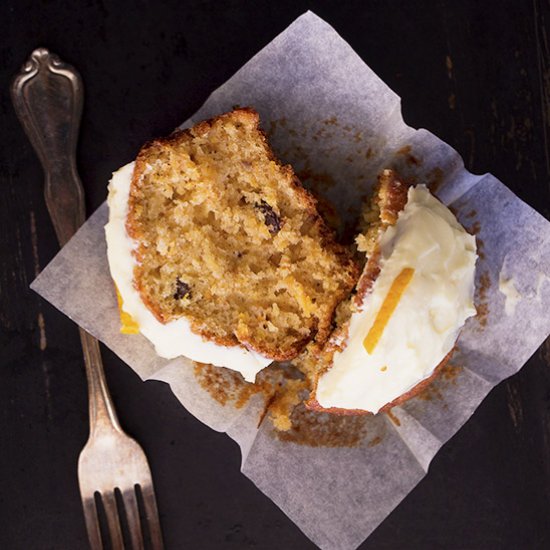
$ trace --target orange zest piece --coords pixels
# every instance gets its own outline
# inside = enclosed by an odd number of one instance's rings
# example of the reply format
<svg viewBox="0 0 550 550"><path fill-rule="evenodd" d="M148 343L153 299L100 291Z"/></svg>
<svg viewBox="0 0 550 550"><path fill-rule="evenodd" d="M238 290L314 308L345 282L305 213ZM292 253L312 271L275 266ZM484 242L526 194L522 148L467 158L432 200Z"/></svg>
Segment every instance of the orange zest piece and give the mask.
<svg viewBox="0 0 550 550"><path fill-rule="evenodd" d="M404 268L394 280L385 298L373 324L363 342L364 347L369 354L371 354L379 341L388 322L391 316L395 310L400 300L402 295L412 278L415 270L412 268Z"/></svg>
<svg viewBox="0 0 550 550"><path fill-rule="evenodd" d="M123 334L139 334L139 326L137 322L128 313L123 310L123 301L121 296L118 290L115 285L115 288L121 324L120 331Z"/></svg>

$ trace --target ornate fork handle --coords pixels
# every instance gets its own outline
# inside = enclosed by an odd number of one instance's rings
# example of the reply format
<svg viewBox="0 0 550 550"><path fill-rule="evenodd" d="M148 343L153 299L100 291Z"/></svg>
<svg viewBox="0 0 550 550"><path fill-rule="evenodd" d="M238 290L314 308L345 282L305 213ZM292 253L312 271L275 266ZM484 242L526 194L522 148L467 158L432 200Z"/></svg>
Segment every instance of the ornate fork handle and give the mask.
<svg viewBox="0 0 550 550"><path fill-rule="evenodd" d="M83 102L83 90L82 81L77 71L44 48L40 48L33 51L29 59L13 82L11 90L13 103L17 114L41 162L45 176L45 199L60 245L64 245L85 221L84 191L76 168L76 147ZM121 430L106 383L98 342L81 328L80 330L88 383L90 422L90 433L101 427Z"/></svg>
<svg viewBox="0 0 550 550"><path fill-rule="evenodd" d="M18 116L42 164L45 176L45 199L59 241L62 247L83 223L85 219L84 195L82 185L76 169L76 147L83 101L83 88L81 78L74 68L60 61L58 57L42 47L34 50L21 72L14 81L11 89L13 102Z"/></svg>

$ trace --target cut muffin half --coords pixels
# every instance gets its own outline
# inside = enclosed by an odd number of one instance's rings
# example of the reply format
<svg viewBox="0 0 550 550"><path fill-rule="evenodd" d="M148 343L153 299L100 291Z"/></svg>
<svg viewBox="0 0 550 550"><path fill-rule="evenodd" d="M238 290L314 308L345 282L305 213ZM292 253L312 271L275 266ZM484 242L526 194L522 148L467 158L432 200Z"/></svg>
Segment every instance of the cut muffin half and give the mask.
<svg viewBox="0 0 550 550"><path fill-rule="evenodd" d="M392 170L384 170L380 176L377 189L363 216L363 232L357 237L358 249L367 253L368 258L357 286L357 291L349 305L347 317L341 322L320 354L320 367L314 377L312 394L308 403L309 408L340 414L372 414L398 404L415 395L429 382L449 359L459 333L467 318L476 313L473 302L476 253L475 238L467 233L448 208L435 198L424 185L410 186L401 181Z"/></svg>
<svg viewBox="0 0 550 550"><path fill-rule="evenodd" d="M295 357L310 340L327 341L336 304L348 296L358 276L358 269L349 252L335 241L334 236L317 212L315 198L303 188L290 167L281 165L274 156L259 126L259 116L253 109L235 110L147 144L141 149L135 163L129 192L126 231L135 244L134 254L133 283L145 305L160 323L169 324L184 317L195 334L220 346L239 346L273 360L286 360Z"/></svg>

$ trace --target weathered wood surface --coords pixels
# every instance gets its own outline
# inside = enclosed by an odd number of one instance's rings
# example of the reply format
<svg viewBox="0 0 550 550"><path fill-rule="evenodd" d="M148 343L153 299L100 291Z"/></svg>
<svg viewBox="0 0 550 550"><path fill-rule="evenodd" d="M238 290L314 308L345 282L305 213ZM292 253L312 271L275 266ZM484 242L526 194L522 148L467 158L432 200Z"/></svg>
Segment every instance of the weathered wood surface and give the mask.
<svg viewBox="0 0 550 550"><path fill-rule="evenodd" d="M15 118L8 95L8 81L35 46L45 45L79 68L85 80L86 94L78 159L90 213L104 200L110 172L132 158L143 140L166 133L195 111L211 91L308 7L333 24L365 60L403 99L404 118L410 125L427 128L461 152L468 168L475 173L492 172L546 217L550 216L550 1L542 0L491 3L443 0L421 4L406 1L374 2L187 2L38 2L7 0L0 7L1 134L0 191L0 511L0 547L10 549L70 549L87 547L76 481L76 459L87 436L86 388L77 331L71 322L30 292L28 284L56 253L56 240L43 203L41 169ZM550 548L550 344L548 340L519 373L494 390L467 424L434 460L428 475L361 548L370 549L449 548L453 549ZM165 384L140 382L130 369L105 350L107 376L124 426L146 447L155 478L167 548L224 548L301 549L313 547L294 525L239 472L240 454L235 443L195 421L178 403Z"/></svg>

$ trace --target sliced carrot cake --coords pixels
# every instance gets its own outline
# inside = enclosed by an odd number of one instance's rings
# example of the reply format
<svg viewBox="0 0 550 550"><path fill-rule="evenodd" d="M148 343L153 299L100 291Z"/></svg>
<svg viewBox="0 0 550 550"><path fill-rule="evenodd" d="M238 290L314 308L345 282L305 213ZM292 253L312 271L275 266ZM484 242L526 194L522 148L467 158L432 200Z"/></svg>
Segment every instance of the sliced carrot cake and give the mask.
<svg viewBox="0 0 550 550"><path fill-rule="evenodd" d="M119 294L124 331L142 333L154 344L158 355L170 358L183 355L194 360L241 371L246 380L253 381L256 373L274 360L292 360L312 339L323 344L330 334L334 311L339 302L347 298L360 273L349 252L335 241L332 233L317 212L315 199L301 185L290 166L284 166L275 158L259 125L259 116L253 109L237 109L187 129L148 143L140 151L136 160L114 174L110 184L109 199L110 215L106 230L110 270Z"/></svg>

